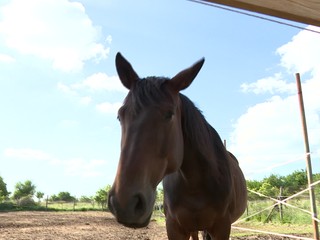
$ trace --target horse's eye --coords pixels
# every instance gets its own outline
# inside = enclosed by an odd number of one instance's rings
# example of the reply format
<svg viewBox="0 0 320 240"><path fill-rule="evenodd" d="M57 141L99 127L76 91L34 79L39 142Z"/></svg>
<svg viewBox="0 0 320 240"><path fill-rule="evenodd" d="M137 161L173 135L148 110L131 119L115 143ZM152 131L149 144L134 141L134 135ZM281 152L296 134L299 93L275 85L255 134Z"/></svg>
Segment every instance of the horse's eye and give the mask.
<svg viewBox="0 0 320 240"><path fill-rule="evenodd" d="M172 111L167 111L166 113L165 111L164 118L167 120L171 120L174 114Z"/></svg>
<svg viewBox="0 0 320 240"><path fill-rule="evenodd" d="M119 108L117 118L119 121L120 123L121 121L121 119L124 114L125 109L123 106Z"/></svg>

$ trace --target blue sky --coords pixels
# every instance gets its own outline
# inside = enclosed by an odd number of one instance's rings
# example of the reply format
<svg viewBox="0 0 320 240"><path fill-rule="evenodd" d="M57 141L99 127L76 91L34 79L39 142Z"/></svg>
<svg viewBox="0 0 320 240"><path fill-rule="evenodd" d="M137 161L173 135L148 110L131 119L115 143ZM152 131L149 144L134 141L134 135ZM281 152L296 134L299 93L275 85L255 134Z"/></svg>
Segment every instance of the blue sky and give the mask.
<svg viewBox="0 0 320 240"><path fill-rule="evenodd" d="M18 181L31 180L46 196L67 190L75 196L94 195L97 190L113 182L118 162L120 141L120 127L116 118L118 109L127 92L118 79L114 64L115 53L121 52L132 64L140 76L173 76L202 57L206 59L204 66L193 84L184 92L203 112L207 119L227 142L227 146L238 158L247 179L260 179L273 173L286 174L305 167L304 149L294 73L301 72L314 170L319 172L320 100L320 34L313 33L207 6L188 1L102 1L32 0L28 1L6 0L0 3L0 172L10 192Z"/></svg>

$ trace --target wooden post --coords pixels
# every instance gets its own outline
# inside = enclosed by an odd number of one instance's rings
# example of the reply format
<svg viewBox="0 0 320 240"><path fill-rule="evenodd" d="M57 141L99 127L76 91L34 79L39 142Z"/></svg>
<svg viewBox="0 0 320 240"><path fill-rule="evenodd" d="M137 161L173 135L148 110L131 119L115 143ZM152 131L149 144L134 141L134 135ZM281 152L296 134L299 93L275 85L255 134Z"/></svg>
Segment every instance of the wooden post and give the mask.
<svg viewBox="0 0 320 240"><path fill-rule="evenodd" d="M283 223L283 205L281 202L279 205L279 209L280 219L281 223ZM278 199L282 201L283 199L283 188L284 187L280 186L280 191Z"/></svg>
<svg viewBox="0 0 320 240"><path fill-rule="evenodd" d="M319 235L318 222L313 218L317 218L317 211L315 198L314 189L314 187L310 185L313 183L312 174L312 170L310 152L308 137L307 126L305 114L305 113L302 90L301 85L300 74L296 72L296 78L298 93L300 109L302 123L303 131L305 146L306 157L307 173L308 182L309 188L309 192L311 207L312 217L312 221L314 229L314 239L319 240L320 240Z"/></svg>
<svg viewBox="0 0 320 240"><path fill-rule="evenodd" d="M47 194L46 203L46 211L48 209L48 205L49 197Z"/></svg>

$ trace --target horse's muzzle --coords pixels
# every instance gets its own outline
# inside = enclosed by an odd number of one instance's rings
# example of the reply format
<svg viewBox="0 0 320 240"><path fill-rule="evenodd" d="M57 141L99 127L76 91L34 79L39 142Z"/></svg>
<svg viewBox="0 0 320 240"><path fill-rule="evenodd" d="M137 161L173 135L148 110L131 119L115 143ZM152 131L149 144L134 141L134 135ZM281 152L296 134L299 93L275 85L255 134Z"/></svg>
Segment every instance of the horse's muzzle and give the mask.
<svg viewBox="0 0 320 240"><path fill-rule="evenodd" d="M119 200L112 190L111 192L110 190L108 202L108 207L112 214L116 217L117 221L127 227L134 228L141 228L146 226L149 224L152 212L153 207L152 209L153 203L150 210L150 206L149 208L145 197L141 194L137 194L133 196L126 201L124 205L120 204Z"/></svg>

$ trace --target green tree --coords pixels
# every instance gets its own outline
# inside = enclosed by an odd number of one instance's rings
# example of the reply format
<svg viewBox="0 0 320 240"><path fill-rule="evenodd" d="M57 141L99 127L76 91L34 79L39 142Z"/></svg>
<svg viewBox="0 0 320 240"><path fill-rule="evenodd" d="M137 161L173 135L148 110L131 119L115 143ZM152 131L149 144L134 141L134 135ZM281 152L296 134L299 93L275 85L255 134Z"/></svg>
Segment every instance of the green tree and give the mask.
<svg viewBox="0 0 320 240"><path fill-rule="evenodd" d="M13 196L13 198L17 200L23 197L28 197L26 196L33 197L34 195L36 190L36 186L29 180L26 180L24 183L20 182L18 182L15 186L15 190Z"/></svg>
<svg viewBox="0 0 320 240"><path fill-rule="evenodd" d="M278 196L279 194L279 188L272 186L269 182L265 181L262 185L259 190L259 193L263 194L267 196L274 197L274 198Z"/></svg>
<svg viewBox="0 0 320 240"><path fill-rule="evenodd" d="M156 192L156 198L154 208L155 210L159 210L161 211L163 210L164 194L164 190L162 188L158 188Z"/></svg>
<svg viewBox="0 0 320 240"><path fill-rule="evenodd" d="M1 176L0 177L0 202L1 202L7 198L8 198L8 197L10 193L10 192L7 191L7 189L6 184Z"/></svg>
<svg viewBox="0 0 320 240"><path fill-rule="evenodd" d="M59 199L57 195L53 194L52 196L51 194L50 201L59 201Z"/></svg>
<svg viewBox="0 0 320 240"><path fill-rule="evenodd" d="M280 187L283 187L285 183L285 178L281 176L273 174L271 174L271 175L263 180L263 182L267 182L268 183L272 186L278 189L280 189Z"/></svg>
<svg viewBox="0 0 320 240"><path fill-rule="evenodd" d="M36 193L36 197L38 198L38 202L40 202L44 195L44 193L39 191L37 192Z"/></svg>
<svg viewBox="0 0 320 240"><path fill-rule="evenodd" d="M68 192L59 192L56 196L55 194L50 197L50 200L53 201L62 201L71 202L76 200L76 199L74 196L70 196L72 195Z"/></svg>
<svg viewBox="0 0 320 240"><path fill-rule="evenodd" d="M318 184L314 186L315 195L318 196L320 196L320 184ZM318 174L314 174L313 177L313 182L319 181L320 179L320 173L316 173Z"/></svg>
<svg viewBox="0 0 320 240"><path fill-rule="evenodd" d="M305 170L301 169L302 170L295 171L285 177L285 191L286 195L291 195L300 191L306 188L308 183L307 176L307 174Z"/></svg>
<svg viewBox="0 0 320 240"><path fill-rule="evenodd" d="M94 196L89 197L87 196L81 196L79 200L80 202L89 203L93 206L91 207L94 208L95 204Z"/></svg>
<svg viewBox="0 0 320 240"><path fill-rule="evenodd" d="M68 192L59 192L58 194L58 198L60 201L64 201L71 202L76 200L77 199L73 196L70 196L72 195Z"/></svg>
<svg viewBox="0 0 320 240"><path fill-rule="evenodd" d="M246 181L247 183L247 188L256 192L259 192L259 188L260 189L262 185L262 181L252 180L248 180ZM248 192L248 199L251 200L257 200L261 198L256 194L249 191Z"/></svg>
<svg viewBox="0 0 320 240"><path fill-rule="evenodd" d="M80 202L91 203L93 201L93 197L83 196L81 196L79 200Z"/></svg>
<svg viewBox="0 0 320 240"><path fill-rule="evenodd" d="M97 191L95 197L94 195L94 200L100 205L102 209L106 209L107 208L108 194L111 188L111 187L112 186L108 185L104 188L100 189Z"/></svg>

